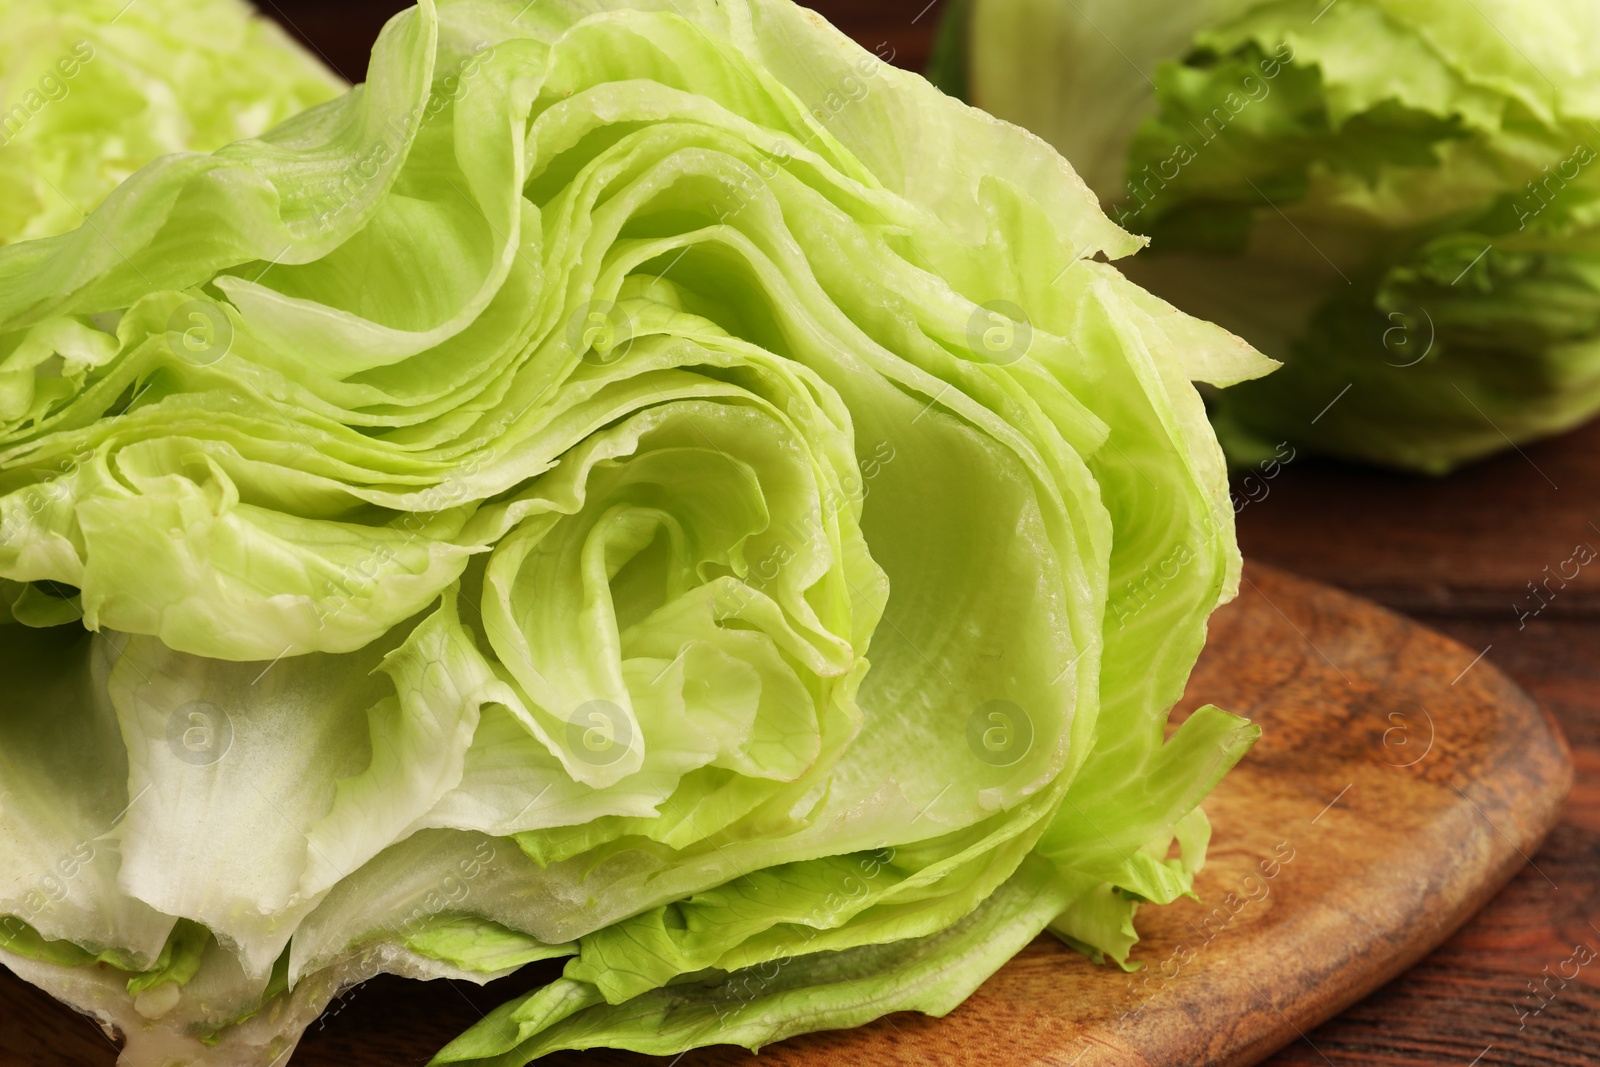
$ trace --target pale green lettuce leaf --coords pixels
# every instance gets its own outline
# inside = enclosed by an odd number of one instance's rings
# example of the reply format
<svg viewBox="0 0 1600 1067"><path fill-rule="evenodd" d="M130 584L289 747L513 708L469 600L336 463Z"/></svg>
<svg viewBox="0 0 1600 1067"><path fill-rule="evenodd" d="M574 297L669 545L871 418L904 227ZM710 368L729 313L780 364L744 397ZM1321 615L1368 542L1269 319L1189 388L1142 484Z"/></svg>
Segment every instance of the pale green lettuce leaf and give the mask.
<svg viewBox="0 0 1600 1067"><path fill-rule="evenodd" d="M657 1055L708 1044L741 1044L753 1050L803 1031L857 1025L897 1010L915 1010L940 1017L957 1007L997 967L1026 944L1073 894L1044 864L1031 860L975 912L938 934L835 952L822 952L787 960L771 968L729 973L714 972L613 1006L601 1004L597 993L579 981L567 978L497 1010L435 1057L434 1064L520 1065L554 1050L610 1047Z"/></svg>

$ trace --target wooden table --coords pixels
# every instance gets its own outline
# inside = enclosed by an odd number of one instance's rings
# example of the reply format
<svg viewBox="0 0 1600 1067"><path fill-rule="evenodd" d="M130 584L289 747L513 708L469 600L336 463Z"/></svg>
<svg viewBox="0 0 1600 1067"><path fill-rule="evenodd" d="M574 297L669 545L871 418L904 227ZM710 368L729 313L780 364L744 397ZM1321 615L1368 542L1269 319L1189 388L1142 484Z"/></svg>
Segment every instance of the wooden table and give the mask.
<svg viewBox="0 0 1600 1067"><path fill-rule="evenodd" d="M1600 548L1600 425L1486 463L1437 482L1306 460L1291 463L1238 517L1246 555L1347 589L1408 613L1485 654L1525 687L1562 723L1573 750L1577 781L1564 819L1532 862L1489 906L1422 964L1267 1061L1273 1067L1312 1067L1324 1064L1578 1065L1600 1063L1600 960L1592 963L1519 1030L1518 1006L1533 1006L1528 987L1584 943L1600 952L1600 560L1564 586L1551 580L1540 610L1528 587L1559 571L1580 544ZM296 29L348 77L360 78L369 44L384 19L404 5L388 0L357 0L337 6L305 0L261 0L262 7ZM820 0L813 5L871 49L887 42L901 64L918 69L926 57L942 0Z"/></svg>
<svg viewBox="0 0 1600 1067"><path fill-rule="evenodd" d="M1600 560L1582 568L1569 584L1553 579L1579 545L1600 548L1600 433L1600 422L1564 437L1528 447L1436 481L1308 460L1292 464L1238 515L1245 555L1354 591L1408 614L1474 649L1480 649L1555 715L1572 747L1576 779L1564 818L1532 861L1490 905L1423 963L1268 1061L1275 1067L1333 1064L1459 1064L1543 1065L1600 1063L1600 965L1592 964L1519 1030L1518 1006L1536 1007L1528 989L1583 942L1600 951L1600 573Z"/></svg>

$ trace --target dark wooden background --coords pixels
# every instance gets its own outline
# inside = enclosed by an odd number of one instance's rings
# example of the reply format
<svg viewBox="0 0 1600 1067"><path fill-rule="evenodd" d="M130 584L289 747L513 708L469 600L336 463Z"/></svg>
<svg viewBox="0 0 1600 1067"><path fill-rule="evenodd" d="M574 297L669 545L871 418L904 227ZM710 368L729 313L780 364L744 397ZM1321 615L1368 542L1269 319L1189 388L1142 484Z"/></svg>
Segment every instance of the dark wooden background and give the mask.
<svg viewBox="0 0 1600 1067"><path fill-rule="evenodd" d="M1478 650L1522 684L1556 716L1571 743L1578 778L1565 816L1540 852L1493 902L1422 964L1270 1059L1271 1067L1335 1065L1591 1065L1600 1061L1600 958L1586 967L1538 1014L1519 1022L1517 1006L1534 1004L1528 990L1583 943L1600 953L1600 559L1564 587L1552 580L1538 615L1521 615L1540 603L1528 592L1587 544L1600 551L1600 424L1434 481L1309 460L1296 460L1269 483L1251 483L1252 500L1238 516L1246 555L1361 594L1402 611ZM285 0L258 1L351 79L361 79L367 50L382 22L404 4L383 0L335 4ZM887 42L902 65L918 69L926 58L942 0L820 0L811 5L871 49ZM440 1004L417 999L418 1011L439 1012ZM477 1016L463 999L463 1027ZM359 990L347 1010L363 1011ZM325 1036L314 1029L308 1048Z"/></svg>
<svg viewBox="0 0 1600 1067"><path fill-rule="evenodd" d="M315 0L252 0L265 13L276 18L349 80L363 81L370 46L387 18L413 4L402 0L344 0L340 2L319 2ZM814 0L808 5L872 50L885 43L894 50L895 63L919 71L925 63L943 0Z"/></svg>

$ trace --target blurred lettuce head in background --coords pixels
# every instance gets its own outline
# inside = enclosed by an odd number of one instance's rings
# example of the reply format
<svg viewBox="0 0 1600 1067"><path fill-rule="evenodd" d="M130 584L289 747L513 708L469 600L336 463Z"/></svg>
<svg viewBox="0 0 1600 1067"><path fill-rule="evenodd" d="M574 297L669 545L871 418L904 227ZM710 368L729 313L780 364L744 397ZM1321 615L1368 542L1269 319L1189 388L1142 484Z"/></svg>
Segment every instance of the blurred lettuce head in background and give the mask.
<svg viewBox="0 0 1600 1067"><path fill-rule="evenodd" d="M1235 595L1240 569L1222 457L1193 381L1228 386L1273 365L1237 338L1148 295L1106 262L1138 248L1053 149L879 61L785 0L463 0L407 10L382 33L364 86L216 153L167 156L135 174L78 230L0 249L0 570L8 702L0 706L0 960L123 1034L129 1065L279 1063L334 994L377 973L484 982L545 959L561 973L462 1036L439 1062L520 1064L557 1048L617 1047L664 1055L712 1042L751 1046L909 1008L944 1014L1044 928L1091 955L1128 962L1136 907L1189 894L1210 833L1198 804L1256 738L1254 726L1210 706L1165 731L1217 605Z"/></svg>
<svg viewBox="0 0 1600 1067"><path fill-rule="evenodd" d="M341 80L241 0L0 0L0 192L0 244L57 234L73 228L119 184L141 166L169 152L214 150L239 139L256 136L309 106L326 101L347 88Z"/></svg>
<svg viewBox="0 0 1600 1067"><path fill-rule="evenodd" d="M1504 448L1569 428L1600 409L1600 22L1600 7L1586 0L1076 0L962 0L950 14L931 74L946 88L1043 136L1066 155L1123 225L1152 239L1129 274L1179 306L1224 325L1287 363L1282 372L1222 393L1213 407L1218 430L1235 461L1252 462L1286 440L1346 458L1436 473Z"/></svg>

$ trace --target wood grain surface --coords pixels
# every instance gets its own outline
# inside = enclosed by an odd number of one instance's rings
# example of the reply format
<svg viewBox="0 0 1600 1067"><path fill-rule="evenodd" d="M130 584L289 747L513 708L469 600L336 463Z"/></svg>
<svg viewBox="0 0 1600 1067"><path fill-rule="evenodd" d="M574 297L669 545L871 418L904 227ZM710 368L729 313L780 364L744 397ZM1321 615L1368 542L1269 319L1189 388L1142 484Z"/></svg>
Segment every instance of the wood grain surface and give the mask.
<svg viewBox="0 0 1600 1067"><path fill-rule="evenodd" d="M1600 426L1599 422L1560 439L1525 446L1441 479L1429 479L1306 458L1290 464L1275 480L1262 481L1258 473L1242 475L1236 491L1242 545L1248 557L1276 562L1308 576L1332 583L1412 614L1473 617L1519 624L1521 612L1529 612L1526 625L1558 619L1600 619L1600 566L1580 564L1574 549L1600 550Z"/></svg>
<svg viewBox="0 0 1600 1067"><path fill-rule="evenodd" d="M1251 565L1240 600L1221 611L1177 717L1201 703L1219 703L1261 723L1264 739L1206 805L1216 829L1211 859L1196 884L1200 897L1141 915L1143 972L1130 975L1093 964L1043 936L944 1020L903 1013L854 1031L803 1037L764 1049L760 1062L787 1067L837 1067L845 1063L970 1065L1244 1065L1258 1062L1416 962L1462 923L1522 867L1555 821L1571 781L1565 746L1537 704L1474 652L1364 601L1266 567ZM415 1066L493 1003L552 975L547 967L482 992L457 983L373 983L349 993L311 1034L290 1067ZM0 1046L9 1065L99 1067L115 1055L88 1023L11 982L0 984ZM742 1049L718 1048L689 1053L681 1067L736 1067L752 1060ZM552 1056L551 1065L644 1065L649 1060L617 1052ZM1517 1020L1517 991L1508 989L1502 1014Z"/></svg>
<svg viewBox="0 0 1600 1067"><path fill-rule="evenodd" d="M1307 459L1286 467L1261 500L1246 504L1238 518L1246 556L1329 581L1404 611L1485 656L1523 686L1559 722L1571 745L1576 778L1573 793L1544 847L1495 900L1420 965L1314 1032L1273 1058L1269 1067L1448 1064L1485 1067L1581 1067L1600 1063L1600 966L1587 966L1535 1016L1520 1020L1510 1005L1538 1006L1529 990L1582 944L1600 951L1600 574L1600 566L1586 565L1571 582L1545 581L1584 543L1600 550L1600 506L1600 422L1435 480Z"/></svg>

